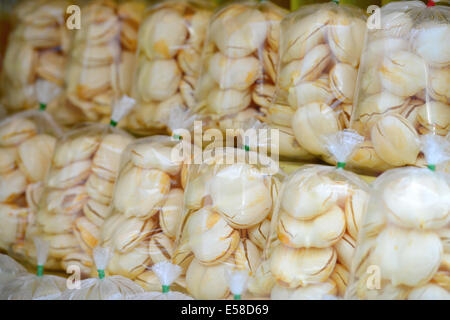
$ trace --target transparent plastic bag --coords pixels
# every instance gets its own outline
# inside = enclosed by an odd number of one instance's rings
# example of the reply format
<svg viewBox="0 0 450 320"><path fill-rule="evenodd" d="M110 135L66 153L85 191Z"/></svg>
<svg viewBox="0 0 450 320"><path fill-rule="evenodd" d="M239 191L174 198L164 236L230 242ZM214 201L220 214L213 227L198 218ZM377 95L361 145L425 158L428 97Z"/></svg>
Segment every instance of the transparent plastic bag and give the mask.
<svg viewBox="0 0 450 320"><path fill-rule="evenodd" d="M365 14L361 9L351 6L329 2L321 4L307 5L285 17L280 26L280 39L279 70L275 97L269 107L262 110L265 114L264 120L267 124L278 126L283 134L280 138L296 142L292 146L279 154L283 157L296 158L301 157L301 152L319 157L328 154L325 145L321 139L322 135L334 133L349 127L352 110L353 95L358 72L360 54L363 46L366 31Z"/></svg>
<svg viewBox="0 0 450 320"><path fill-rule="evenodd" d="M168 0L157 4L151 7L146 14L146 18L140 27L136 70L133 83L133 96L137 101L137 106L127 119L126 128L142 136L151 133L165 133L172 131L169 123L170 117L180 113L189 113L195 106L196 101L194 95L200 69L202 51L207 29L214 5L213 1L197 0L182 1L178 0ZM184 129L190 129L192 123L183 123Z"/></svg>
<svg viewBox="0 0 450 320"><path fill-rule="evenodd" d="M233 123L250 110L268 109L275 91L275 85L277 74L277 65L279 41L279 26L282 19L288 12L269 1L246 1L244 2L234 2L218 10L211 19L202 58L202 67L195 94L197 101L195 112L203 116L204 127L211 128L225 129L229 128L228 123ZM263 115L253 114L252 119Z"/></svg>
<svg viewBox="0 0 450 320"><path fill-rule="evenodd" d="M149 291L161 291L161 286L157 276L153 271L152 266L159 262L166 261L171 261L174 250L174 244L182 212L185 181L188 167L184 162L193 150L190 143L167 136L154 136L140 139L129 145L122 155L120 169L114 191L113 200L111 204L111 215L105 222L101 231L102 246L110 248L112 253L111 260L105 271L109 275L121 275L134 281ZM177 290L183 287L182 279L178 279L173 286Z"/></svg>
<svg viewBox="0 0 450 320"><path fill-rule="evenodd" d="M184 201L184 211L173 262L183 268L188 293L197 299L224 299L230 297L230 284L225 274L239 270L245 272L249 277L254 275L260 264L265 241L263 230L267 228L277 203L279 180L275 175L279 172L278 163L264 155L242 149L226 148L215 148L204 152L194 159L194 164L190 166Z"/></svg>
<svg viewBox="0 0 450 320"><path fill-rule="evenodd" d="M64 72L70 41L70 35L65 23L66 9L70 4L67 0L39 0L37 1L20 1L14 10L13 14L16 20L14 28L9 37L4 59L1 80L2 103L10 113L28 109L38 109L42 103L46 104L52 101L41 101L39 96L40 82L56 91L51 100L55 99L62 89L64 80Z"/></svg>
<svg viewBox="0 0 450 320"><path fill-rule="evenodd" d="M323 165L306 165L293 172L283 181L280 193L279 208L272 218L264 255L267 260L262 264L249 288L270 295L271 299L334 299L344 297L348 283L354 249L361 223L361 218L369 199L369 186L354 173L343 170L346 160L356 146L363 138L354 132L342 131L325 137L327 148L338 163L337 168Z"/></svg>
<svg viewBox="0 0 450 320"><path fill-rule="evenodd" d="M123 95L130 95L131 77L135 67L135 54L137 38L137 32L145 7L145 3L139 0L125 1L103 0L87 1L81 8L81 28L75 32L70 54L70 58L65 76L65 92L61 102L64 106L58 117L62 123L69 125L84 121L108 122L112 112L112 107L116 99Z"/></svg>
<svg viewBox="0 0 450 320"><path fill-rule="evenodd" d="M121 153L134 138L127 133L114 127L134 103L133 99L124 97L115 104L110 125L102 124L87 124L64 134L62 138L57 142L52 159L52 164L45 185L34 224L27 232L27 238L37 233L50 243L49 259L55 262L50 268L58 270L64 270L71 265L78 265L83 276L88 275L93 264L92 255L92 249L99 244L101 226L110 213L109 206L112 200L114 184L118 173ZM33 257L33 252L25 247L26 254Z"/></svg>
<svg viewBox="0 0 450 320"><path fill-rule="evenodd" d="M64 278L52 275L44 275L44 268L49 250L49 243L39 238L34 238L34 242L37 254L37 273L33 274L25 273L8 282L0 288L0 300L51 300L58 299L62 292L66 286L66 279Z"/></svg>
<svg viewBox="0 0 450 320"><path fill-rule="evenodd" d="M7 255L1 254L0 255L0 287L9 281L17 277L26 273L27 273L26 269L12 258Z"/></svg>
<svg viewBox="0 0 450 320"><path fill-rule="evenodd" d="M161 292L145 292L145 293L132 296L128 299L133 300L193 300L193 298L182 293L170 291L170 287L175 280L179 277L182 272L181 267L173 264L168 261L159 262L152 266L152 270L156 275L162 288Z"/></svg>
<svg viewBox="0 0 450 320"><path fill-rule="evenodd" d="M6 118L0 122L0 249L7 251L14 250L15 247L21 247L25 238L27 227L33 223L37 208L42 192L44 183L51 163L51 159L57 139L62 135L62 131L55 123L48 113L35 110L27 110ZM20 256L16 256L19 260L21 260Z"/></svg>
<svg viewBox="0 0 450 320"><path fill-rule="evenodd" d="M361 61L361 65L355 99L355 108L351 126L366 138L366 143L349 159L349 165L367 171L380 172L390 168L412 165L420 166L423 157L420 151L420 136L429 133L446 137L449 131L450 112L450 8L446 6L427 6L419 1L403 1L388 4L381 9L381 29L369 30Z"/></svg>
<svg viewBox="0 0 450 320"><path fill-rule="evenodd" d="M425 135L422 141L422 151L427 158L428 168L407 167L388 170L376 179L367 209L363 217L359 239L352 267L351 281L347 294L348 299L401 299L420 300L425 299L450 300L450 249L449 245L450 223L450 176L444 172L434 171L437 164L450 159L450 153L442 147L442 141L435 136Z"/></svg>
<svg viewBox="0 0 450 320"><path fill-rule="evenodd" d="M105 270L110 258L110 252L108 248L95 247L93 251L93 257L98 274L98 278L91 278L80 281L79 288L68 289L61 294L60 300L123 300L143 292L142 286L141 287L130 280L121 276L111 276L105 277Z"/></svg>

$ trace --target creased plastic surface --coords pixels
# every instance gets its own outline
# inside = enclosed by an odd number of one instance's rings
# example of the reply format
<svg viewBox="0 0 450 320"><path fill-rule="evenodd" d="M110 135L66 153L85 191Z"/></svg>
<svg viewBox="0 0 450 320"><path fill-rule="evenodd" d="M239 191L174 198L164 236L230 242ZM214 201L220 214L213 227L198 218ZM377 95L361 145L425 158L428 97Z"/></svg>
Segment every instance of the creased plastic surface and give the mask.
<svg viewBox="0 0 450 320"><path fill-rule="evenodd" d="M334 159L336 159L337 163L345 163L358 145L359 145L364 141L364 137L361 136L356 132L352 130L346 129L335 133L329 134L324 136L323 140L329 152Z"/></svg>
<svg viewBox="0 0 450 320"><path fill-rule="evenodd" d="M66 279L58 276L48 275L42 274L38 268L37 274L22 273L2 286L0 288L0 300L53 300L59 298L66 285ZM40 268L45 265L47 257L49 244L41 238L37 237L33 238L37 254L37 264Z"/></svg>
<svg viewBox="0 0 450 320"><path fill-rule="evenodd" d="M10 257L8 255L0 254L0 287L6 283L7 282L27 272L25 268L20 264Z"/></svg>
<svg viewBox="0 0 450 320"><path fill-rule="evenodd" d="M72 289L68 289L62 293L60 299L63 300L123 300L135 295L143 293L144 289L129 279L122 276L108 276L105 278L90 278L81 281L79 288ZM111 253L109 248L99 247L95 247L93 255L96 269L100 272L105 271L110 259Z"/></svg>
<svg viewBox="0 0 450 320"><path fill-rule="evenodd" d="M51 275L46 275L39 277L33 274L24 274L6 283L0 290L0 300L54 300L59 298L62 292L66 287L66 279L64 278Z"/></svg>

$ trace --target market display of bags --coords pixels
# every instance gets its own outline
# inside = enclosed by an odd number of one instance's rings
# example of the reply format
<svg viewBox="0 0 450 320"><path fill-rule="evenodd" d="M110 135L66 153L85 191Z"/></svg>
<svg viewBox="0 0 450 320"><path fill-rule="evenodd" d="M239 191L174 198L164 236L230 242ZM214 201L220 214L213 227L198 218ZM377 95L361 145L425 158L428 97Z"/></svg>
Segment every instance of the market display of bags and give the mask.
<svg viewBox="0 0 450 320"><path fill-rule="evenodd" d="M429 133L444 136L448 135L450 122L450 8L446 6L433 6L427 7L421 1L402 1L388 4L381 9L381 29L369 30L366 47L363 52L359 81L357 88L358 93L351 126L366 137L366 142L353 156L349 162L351 166L369 171L381 172L389 168L411 165L420 165L424 162L420 150L420 136Z"/></svg>
<svg viewBox="0 0 450 320"><path fill-rule="evenodd" d="M235 2L217 11L211 19L202 59L201 75L198 81L195 96L197 100L194 110L202 116L205 128L219 128L224 131L228 128L238 128L249 118L261 117L257 109L269 107L275 88L279 42L279 27L281 19L287 14L285 10L268 1L256 2Z"/></svg>
<svg viewBox="0 0 450 320"><path fill-rule="evenodd" d="M28 232L27 237L30 238L36 234L40 236L50 244L50 248L47 267L54 270L65 270L70 265L74 264L80 267L82 275L89 275L93 265L92 254L92 249L99 244L101 227L104 221L109 214L109 206L112 200L114 185L118 173L121 153L133 139L130 135L112 125L100 124L88 124L68 132L57 142L52 158L52 164L47 178L34 225ZM115 105L115 110L127 109L133 100L125 97ZM34 256L33 248L25 242L24 254L30 258ZM112 123L118 122L120 116L113 113Z"/></svg>
<svg viewBox="0 0 450 320"><path fill-rule="evenodd" d="M428 168L407 167L389 170L384 173L374 182L368 206L362 220L358 245L353 263L351 284L347 293L349 299L371 299L450 300L450 248L449 244L450 224L450 176L444 172L435 171L435 166L443 161L450 159L450 142L447 146L447 150L441 148L442 142L426 134L422 139L422 150L427 158Z"/></svg>
<svg viewBox="0 0 450 320"><path fill-rule="evenodd" d="M201 64L203 46L209 21L214 5L212 1L196 0L169 0L157 4L149 9L139 31L137 66L133 81L133 96L137 101L137 106L129 116L125 125L131 131L141 135L157 132L164 133L172 132L170 118L185 113L188 119L187 113L195 107L196 103L194 95Z"/></svg>
<svg viewBox="0 0 450 320"><path fill-rule="evenodd" d="M13 22L0 73L0 253L0 273L0 299L115 300L269 299L274 300L336 300L347 299L450 300L450 76L450 7L429 1L397 1L387 4L368 19L364 10L336 1L302 6L291 14L269 1L229 1L219 8L216 0L80 0L69 4L66 0L19 1L7 18ZM80 7L80 29L72 30L66 26L71 4ZM44 267L57 275L44 274Z"/></svg>
<svg viewBox="0 0 450 320"><path fill-rule="evenodd" d="M250 282L250 289L257 288L262 294L270 295L271 299L291 299L295 300L322 299L333 297L343 298L348 284L353 255L361 224L361 219L369 198L369 186L354 173L343 170L348 157L363 138L352 131L343 131L323 137L329 151L339 165L335 167L320 165L305 165L288 176L281 185L279 210L272 216L272 223L265 255L268 260L262 264L254 282Z"/></svg>
<svg viewBox="0 0 450 320"><path fill-rule="evenodd" d="M112 252L111 260L105 270L107 275L121 275L133 280L147 290L156 291L161 291L161 285L156 274L152 271L152 266L159 262L171 261L173 255L176 237L182 212L185 185L188 166L183 163L190 158L191 144L187 142L176 140L168 136L154 136L148 138L138 139L123 152L120 168L114 191L110 217L106 220L101 231L101 246L110 248ZM184 286L183 282L177 281L174 285Z"/></svg>
<svg viewBox="0 0 450 320"><path fill-rule="evenodd" d="M275 98L269 108L263 109L265 116L264 121L280 129L280 139L289 139L289 148L280 149L280 156L296 158L295 154L311 154L318 157L327 154L325 144L320 138L326 134L330 134L349 127L350 118L352 113L352 105L361 52L363 46L366 29L364 12L358 8L331 2L323 4L308 5L289 15L281 22L279 73Z"/></svg>
<svg viewBox="0 0 450 320"><path fill-rule="evenodd" d="M21 1L14 10L15 24L14 30L10 34L3 62L3 68L0 83L1 102L9 112L15 112L26 109L38 109L41 102L37 96L39 91L38 84L43 82L57 92L53 98L62 90L64 79L64 71L70 44L70 34L65 25L66 9L70 2L59 0L39 0L35 1Z"/></svg>
<svg viewBox="0 0 450 320"><path fill-rule="evenodd" d="M33 223L47 173L51 163L51 159L57 139L62 135L61 129L54 122L50 115L45 112L34 110L28 110L16 114L7 118L0 122L0 250L5 251L14 250L23 246L27 228Z"/></svg>
<svg viewBox="0 0 450 320"><path fill-rule="evenodd" d="M249 276L254 275L260 264L263 249L266 241L264 231L268 227L278 199L279 179L275 176L278 172L278 164L266 156L242 149L226 148L217 148L203 152L201 164L191 164L184 199L184 210L181 224L182 228L178 236L176 248L172 262L182 267L185 274L187 292L196 299L223 299L229 297L230 291L227 274L235 270L245 270Z"/></svg>
<svg viewBox="0 0 450 320"><path fill-rule="evenodd" d="M64 105L59 121L65 124L69 125L84 121L108 122L111 114L114 101L124 94L130 95L131 80L135 63L135 52L137 40L137 30L143 15L145 4L138 0L118 2L111 0L92 0L81 6L81 28L75 33L70 53L70 60L65 75L65 92L64 97L60 103Z"/></svg>

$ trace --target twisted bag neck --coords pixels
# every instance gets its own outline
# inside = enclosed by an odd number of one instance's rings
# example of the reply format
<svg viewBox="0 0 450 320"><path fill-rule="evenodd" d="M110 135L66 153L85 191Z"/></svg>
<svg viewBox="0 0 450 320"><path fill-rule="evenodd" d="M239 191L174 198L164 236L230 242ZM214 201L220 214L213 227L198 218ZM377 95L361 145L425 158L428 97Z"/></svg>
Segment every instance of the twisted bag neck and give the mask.
<svg viewBox="0 0 450 320"><path fill-rule="evenodd" d="M346 162L337 162L337 168L340 169L344 169L346 165Z"/></svg>
<svg viewBox="0 0 450 320"><path fill-rule="evenodd" d="M105 271L103 269L99 269L97 270L99 279L101 279L101 280L105 278Z"/></svg>
<svg viewBox="0 0 450 320"><path fill-rule="evenodd" d="M37 268L37 270L36 274L38 277L42 277L44 273L44 265L38 265Z"/></svg>

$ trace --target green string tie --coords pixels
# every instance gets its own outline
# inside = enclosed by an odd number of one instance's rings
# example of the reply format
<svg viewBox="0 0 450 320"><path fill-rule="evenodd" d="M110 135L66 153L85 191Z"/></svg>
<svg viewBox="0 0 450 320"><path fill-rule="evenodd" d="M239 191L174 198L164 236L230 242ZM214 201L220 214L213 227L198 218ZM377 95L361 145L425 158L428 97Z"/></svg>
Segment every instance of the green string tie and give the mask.
<svg viewBox="0 0 450 320"><path fill-rule="evenodd" d="M235 294L234 296L234 300L241 300L241 295L239 294Z"/></svg>
<svg viewBox="0 0 450 320"><path fill-rule="evenodd" d="M338 162L337 165L338 170L340 168L344 169L346 165L346 162Z"/></svg>
<svg viewBox="0 0 450 320"><path fill-rule="evenodd" d="M249 150L250 152L250 147L248 145L244 145L244 150L248 152Z"/></svg>
<svg viewBox="0 0 450 320"><path fill-rule="evenodd" d="M181 140L182 138L180 135L174 134L173 137L175 140Z"/></svg>
<svg viewBox="0 0 450 320"><path fill-rule="evenodd" d="M105 271L103 269L99 269L97 270L99 279L104 279L105 277Z"/></svg>
<svg viewBox="0 0 450 320"><path fill-rule="evenodd" d="M435 170L436 172L436 165L432 164L428 164L430 165L427 165L428 169L429 169L434 172Z"/></svg>
<svg viewBox="0 0 450 320"><path fill-rule="evenodd" d="M118 123L117 122L117 121L111 119L110 122L110 126L115 127L116 127Z"/></svg>
<svg viewBox="0 0 450 320"><path fill-rule="evenodd" d="M38 265L37 268L37 273L36 273L38 277L42 277L44 272L44 265Z"/></svg>
<svg viewBox="0 0 450 320"><path fill-rule="evenodd" d="M45 110L47 106L45 103L40 103L39 108L40 111L45 111Z"/></svg>
<svg viewBox="0 0 450 320"><path fill-rule="evenodd" d="M168 285L162 285L162 293L168 293L170 290L170 286Z"/></svg>

